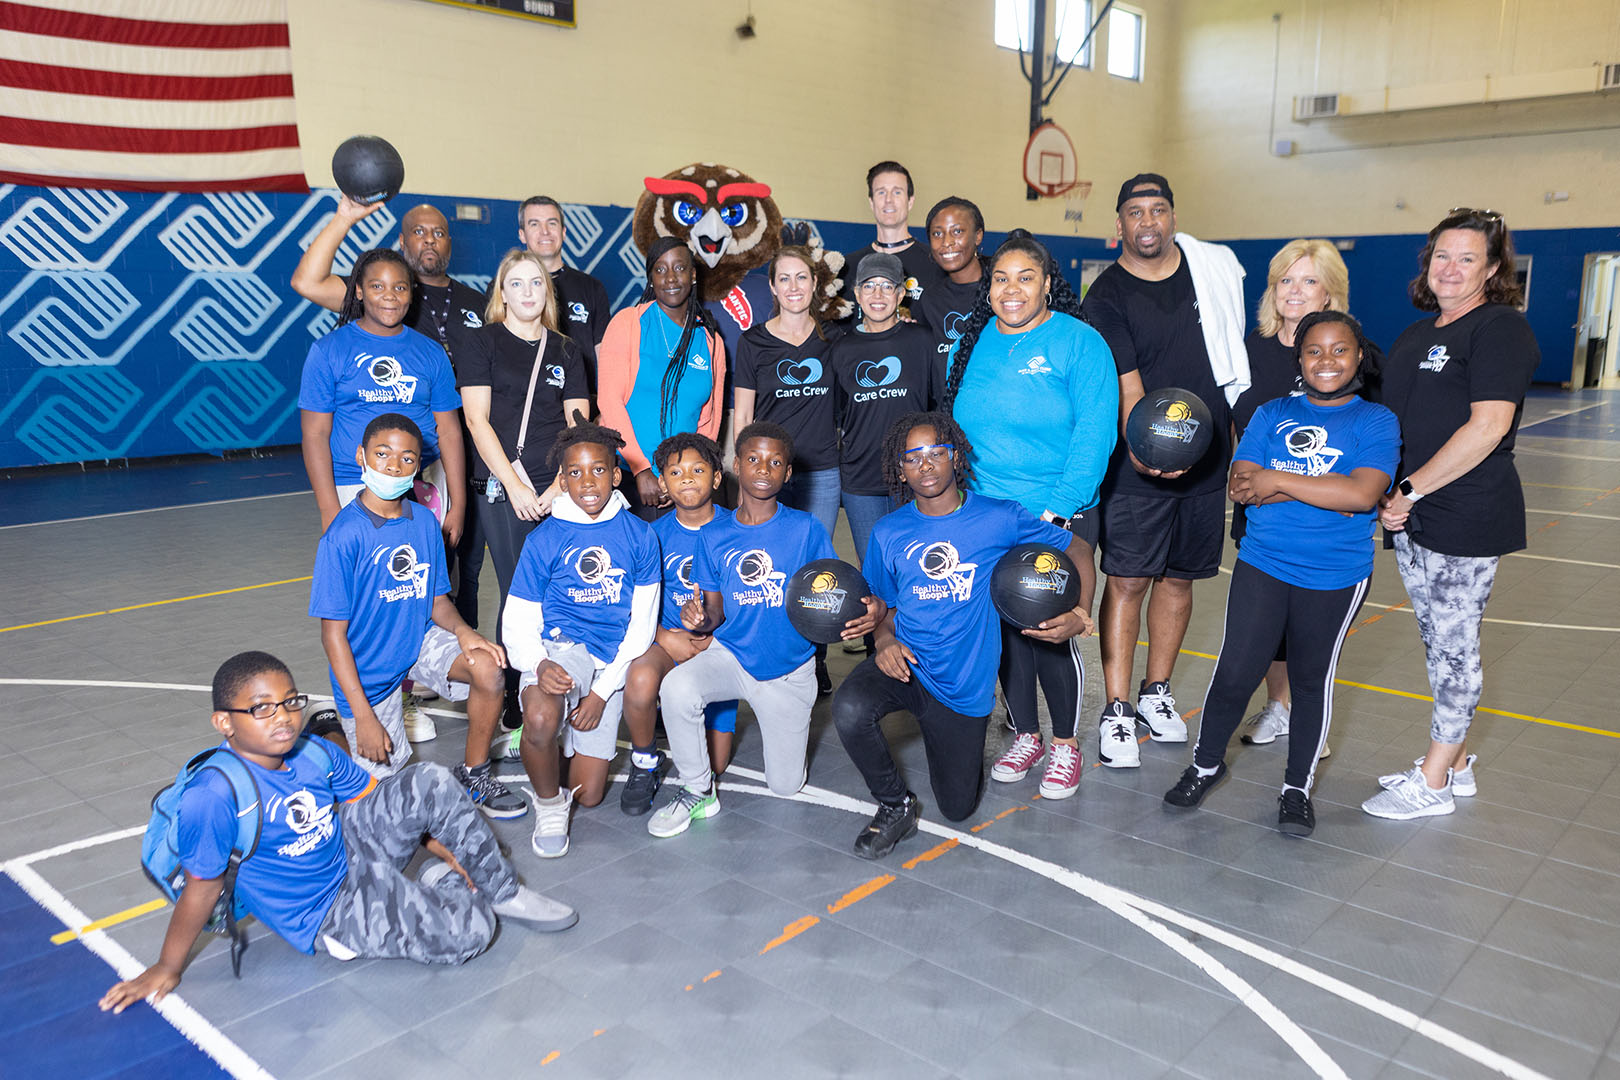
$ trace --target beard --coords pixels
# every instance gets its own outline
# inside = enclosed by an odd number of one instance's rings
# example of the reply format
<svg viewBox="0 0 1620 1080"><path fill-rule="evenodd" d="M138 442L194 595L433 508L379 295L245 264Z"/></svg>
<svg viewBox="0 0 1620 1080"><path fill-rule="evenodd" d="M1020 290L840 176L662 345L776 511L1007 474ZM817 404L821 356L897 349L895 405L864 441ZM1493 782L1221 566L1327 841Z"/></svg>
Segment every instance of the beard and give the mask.
<svg viewBox="0 0 1620 1080"><path fill-rule="evenodd" d="M402 251L402 256L412 272L418 276L425 274L435 276L445 273L448 257L431 249L423 248L415 255Z"/></svg>

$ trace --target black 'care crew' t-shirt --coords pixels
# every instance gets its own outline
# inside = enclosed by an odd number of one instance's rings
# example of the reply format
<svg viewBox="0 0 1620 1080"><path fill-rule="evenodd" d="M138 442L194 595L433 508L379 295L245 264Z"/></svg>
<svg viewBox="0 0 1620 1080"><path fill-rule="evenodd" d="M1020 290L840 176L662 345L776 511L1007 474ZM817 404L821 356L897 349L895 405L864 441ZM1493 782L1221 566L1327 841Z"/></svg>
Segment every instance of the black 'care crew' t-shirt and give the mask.
<svg viewBox="0 0 1620 1080"><path fill-rule="evenodd" d="M834 469L839 465L836 404L833 372L829 358L831 343L814 333L797 346L774 336L761 321L741 334L732 374L735 388L755 391L754 420L779 424L791 434L794 447L794 472ZM840 333L834 326L823 328L833 338Z"/></svg>
<svg viewBox="0 0 1620 1080"><path fill-rule="evenodd" d="M500 323L485 326L474 335L457 369L457 387L488 386L491 394L489 423L499 440L506 460L516 457L518 436L538 343L521 339ZM565 334L549 333L536 386L521 462L536 487L543 491L554 472L548 466L548 458L557 437L566 425L563 410L564 400L587 398L585 365L579 346ZM489 468L475 448L471 460L473 478L483 480L490 476Z"/></svg>
<svg viewBox="0 0 1620 1080"><path fill-rule="evenodd" d="M1512 455L1525 395L1541 357L1534 335L1524 315L1508 305L1484 304L1444 327L1436 327L1437 316L1415 322L1399 336L1384 365L1380 400L1400 418L1403 442L1400 477L1421 468L1469 419L1474 401L1507 401L1516 405L1511 427L1488 456L1468 473L1428 494L1413 507L1406 528L1415 543L1442 554L1479 558L1503 555L1526 547L1524 498Z"/></svg>
<svg viewBox="0 0 1620 1080"><path fill-rule="evenodd" d="M978 295L982 280L966 284L958 284L945 275L926 291L910 308L912 318L929 331L936 344L936 386L942 391L948 370L949 355L951 348L959 338Z"/></svg>
<svg viewBox="0 0 1620 1080"><path fill-rule="evenodd" d="M841 337L829 352L836 383L841 444L841 489L848 494L882 495L889 494L881 469L881 446L890 427L905 413L929 410L933 396L934 343L930 333L914 323L901 322L878 334L853 330Z"/></svg>
<svg viewBox="0 0 1620 1080"><path fill-rule="evenodd" d="M1224 393L1216 383L1204 341L1191 274L1184 255L1177 270L1164 281L1150 281L1136 277L1116 263L1104 269L1087 292L1081 307L1083 319L1100 332L1111 349L1119 375L1139 372L1145 392L1175 386L1195 393L1208 406L1214 430L1210 447L1200 461L1179 478L1167 481L1137 473L1128 460L1125 440L1119 439L1102 486L1103 498L1115 492L1137 496L1177 498L1224 489L1231 452L1229 407Z"/></svg>

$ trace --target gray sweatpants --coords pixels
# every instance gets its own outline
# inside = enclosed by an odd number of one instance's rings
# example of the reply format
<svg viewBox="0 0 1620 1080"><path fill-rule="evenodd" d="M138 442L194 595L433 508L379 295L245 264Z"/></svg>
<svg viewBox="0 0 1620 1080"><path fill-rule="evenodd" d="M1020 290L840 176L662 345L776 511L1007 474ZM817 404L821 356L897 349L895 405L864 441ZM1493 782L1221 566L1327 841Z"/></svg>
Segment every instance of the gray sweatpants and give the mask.
<svg viewBox="0 0 1620 1080"><path fill-rule="evenodd" d="M486 949L498 923L491 904L513 897L519 881L483 816L451 773L441 765L417 762L380 781L372 792L357 802L342 804L339 811L348 864L347 875L319 931L360 957L405 958L424 963L461 963ZM451 872L431 889L401 873L419 847L424 832L442 842L467 871L479 891L470 891L460 876Z"/></svg>
<svg viewBox="0 0 1620 1080"><path fill-rule="evenodd" d="M792 795L802 787L806 778L806 752L811 711L817 695L813 658L781 677L760 681L749 674L731 651L716 639L703 651L671 670L660 687L660 706L678 783L697 789L707 789L712 770L703 726L705 705L717 701L746 700L751 707L761 731L766 779L771 790L780 795Z"/></svg>
<svg viewBox="0 0 1620 1080"><path fill-rule="evenodd" d="M1434 701L1431 723L1431 740L1452 746L1463 742L1482 693L1483 679L1480 645L1482 621L1499 563L1499 557L1467 557L1446 555L1428 550L1410 539L1404 531L1395 534L1396 562L1412 605L1426 651L1427 668Z"/></svg>

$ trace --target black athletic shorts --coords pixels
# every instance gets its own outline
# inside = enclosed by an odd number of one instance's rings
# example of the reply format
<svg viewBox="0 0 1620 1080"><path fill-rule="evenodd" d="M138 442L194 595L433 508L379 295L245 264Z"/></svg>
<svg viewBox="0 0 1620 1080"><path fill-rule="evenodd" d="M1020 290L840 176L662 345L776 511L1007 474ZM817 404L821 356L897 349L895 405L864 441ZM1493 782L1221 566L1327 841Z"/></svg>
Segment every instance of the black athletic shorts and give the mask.
<svg viewBox="0 0 1620 1080"><path fill-rule="evenodd" d="M1203 494L1177 498L1114 493L1103 500L1101 518L1102 572L1110 577L1142 578L1165 577L1192 580L1214 577L1219 571L1225 531L1226 492L1224 486Z"/></svg>
<svg viewBox="0 0 1620 1080"><path fill-rule="evenodd" d="M1086 510L1078 512L1068 519L1068 529L1075 536L1085 540L1095 553L1099 543L1101 510L1099 506L1094 506Z"/></svg>

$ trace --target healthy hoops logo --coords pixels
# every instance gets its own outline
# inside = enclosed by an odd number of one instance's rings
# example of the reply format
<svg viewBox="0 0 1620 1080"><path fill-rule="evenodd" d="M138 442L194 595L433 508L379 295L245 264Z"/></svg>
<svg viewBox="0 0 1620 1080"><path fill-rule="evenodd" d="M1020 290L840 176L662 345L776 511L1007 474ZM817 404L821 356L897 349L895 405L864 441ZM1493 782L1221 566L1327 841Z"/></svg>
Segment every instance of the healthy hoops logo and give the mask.
<svg viewBox="0 0 1620 1080"><path fill-rule="evenodd" d="M383 545L373 550L371 559L373 566L386 559L386 566L392 579L402 583L397 586L379 589L378 598L385 602L392 602L411 598L422 599L427 597L428 578L431 570L431 563L420 562L413 546L409 544L402 544L393 548Z"/></svg>
<svg viewBox="0 0 1620 1080"><path fill-rule="evenodd" d="M903 287L910 300L915 301L921 298L923 290L921 286L915 277L908 277Z"/></svg>
<svg viewBox="0 0 1620 1080"><path fill-rule="evenodd" d="M1192 417L1190 404L1178 398L1160 398L1153 403L1161 414L1149 422L1148 426L1151 433L1164 439L1178 439L1187 445L1192 442L1200 426L1200 421Z"/></svg>
<svg viewBox="0 0 1620 1080"><path fill-rule="evenodd" d="M796 361L790 357L780 360L776 368L777 377L784 385L797 387L818 383L823 376L823 368L819 359L812 357Z"/></svg>
<svg viewBox="0 0 1620 1080"><path fill-rule="evenodd" d="M588 322L589 316L588 310L584 304L576 301L568 304L569 317L571 321L578 322Z"/></svg>
<svg viewBox="0 0 1620 1080"><path fill-rule="evenodd" d="M471 329L480 328L483 324L481 317L474 311L466 309L462 309L463 321L464 327Z"/></svg>
<svg viewBox="0 0 1620 1080"><path fill-rule="evenodd" d="M919 567L931 583L914 585L911 590L919 599L930 600L950 599L961 602L971 599L977 564L962 562L958 551L950 541L923 542L912 543L905 550L905 557L910 558L916 555Z"/></svg>
<svg viewBox="0 0 1620 1080"><path fill-rule="evenodd" d="M738 578L747 591L734 592L734 598L740 606L764 605L771 607L782 607L786 574L775 570L771 557L765 550L756 548L741 552L732 549L727 552L724 561L728 568L734 565Z"/></svg>
<svg viewBox="0 0 1620 1080"><path fill-rule="evenodd" d="M357 392L360 399L370 403L385 403L396 402L409 405L413 400L418 380L416 376L406 375L396 357L361 353L356 358L356 367L365 367L369 376L376 385L376 389L362 387Z"/></svg>
<svg viewBox="0 0 1620 1080"><path fill-rule="evenodd" d="M1034 588L1060 595L1067 589L1070 575L1063 567L1057 555L1050 551L1040 550L1025 555L1035 575L1025 578L1019 583L1022 589Z"/></svg>
<svg viewBox="0 0 1620 1080"><path fill-rule="evenodd" d="M672 554L664 558L665 572L664 576L666 583L673 579L679 586L681 591L676 593L673 598L677 603L682 605L696 597L698 590L692 577L693 557L676 554Z"/></svg>
<svg viewBox="0 0 1620 1080"><path fill-rule="evenodd" d="M1275 432L1283 435L1286 449L1294 461L1273 459L1269 467L1314 478L1328 474L1344 452L1327 446L1328 434L1323 426L1301 425L1292 420L1285 420L1276 427Z"/></svg>
<svg viewBox="0 0 1620 1080"><path fill-rule="evenodd" d="M807 612L819 612L835 614L843 610L847 595L847 590L840 588L837 576L830 571L823 570L816 573L810 581L808 591L796 597L796 602L801 610Z"/></svg>
<svg viewBox="0 0 1620 1080"><path fill-rule="evenodd" d="M321 805L309 791L302 789L281 800L278 796L265 806L265 820L274 821L285 811L285 825L296 834L294 839L278 847L276 853L293 858L305 854L321 845L335 834L332 805Z"/></svg>
<svg viewBox="0 0 1620 1080"><path fill-rule="evenodd" d="M901 371L901 360L896 356L888 356L879 361L865 361L858 365L856 371L856 383L863 387L874 388L887 387L897 380Z"/></svg>
<svg viewBox="0 0 1620 1080"><path fill-rule="evenodd" d="M564 375L564 369L559 365L552 365L547 368L547 376L546 383L551 386L562 388L565 382Z"/></svg>
<svg viewBox="0 0 1620 1080"><path fill-rule="evenodd" d="M620 602L625 574L625 570L613 566L609 553L602 546L592 546L582 549L572 548L563 554L565 560L572 556L574 571L587 588L568 587L569 599L579 602L616 604Z"/></svg>
<svg viewBox="0 0 1620 1080"><path fill-rule="evenodd" d="M1446 346L1442 344L1433 346L1428 352L1425 360L1419 364L1419 369L1440 373L1450 358Z"/></svg>

